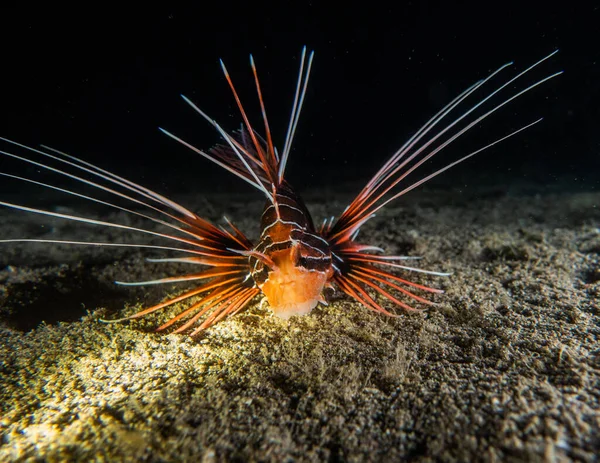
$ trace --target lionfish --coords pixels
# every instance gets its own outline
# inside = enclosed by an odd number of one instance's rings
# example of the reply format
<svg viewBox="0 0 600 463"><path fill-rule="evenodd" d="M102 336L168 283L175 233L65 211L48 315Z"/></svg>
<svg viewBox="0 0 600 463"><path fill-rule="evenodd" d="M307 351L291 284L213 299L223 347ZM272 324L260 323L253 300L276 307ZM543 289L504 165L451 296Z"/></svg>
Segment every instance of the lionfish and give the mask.
<svg viewBox="0 0 600 463"><path fill-rule="evenodd" d="M1 243L34 242L133 247L175 251L186 256L147 260L154 262L178 262L201 268L191 273L149 281L115 283L126 285L142 285L197 281L197 287L117 321L137 319L179 302L188 301L181 312L155 330L161 331L176 325L175 333L190 332L194 336L223 319L240 312L259 296L264 296L275 315L283 318L307 314L319 303L327 304L323 291L334 286L370 310L393 317L399 315L384 306L390 302L406 311L420 311L416 304L433 304L423 293L442 293L442 290L420 284L394 272L418 272L439 276L450 275L405 265L406 261L418 257L385 255L384 249L357 241L358 231L383 207L436 176L458 164L541 121L536 120L472 152L400 190L398 185L423 164L482 121L512 101L561 73L557 72L520 89L484 110L485 104L502 91L510 91L516 81L555 54L557 50L506 81L455 115L472 95L512 63L505 64L485 78L474 83L440 110L385 162L338 218L325 219L319 227L315 225L305 204L285 178L285 171L305 98L314 54L303 47L287 133L282 149L276 148L271 134L254 58L249 57L264 126L262 135L252 126L225 65L220 61L224 75L239 109L243 122L241 130L228 133L189 99L182 95L185 102L214 127L223 139L222 143L207 151L199 149L164 129L160 129L163 133L243 180L264 194L266 201L260 222L261 234L257 242L253 242L229 220L225 218L228 228L216 226L179 204L158 193L76 157L43 145L38 150L4 138L0 139L29 153L60 163L61 169L27 157L0 150L5 155L103 191L146 211L142 212L33 179L6 173L0 175L55 190L120 210L173 230L167 233L4 202L0 204L11 208L63 219L142 233L170 241L171 246L119 243L66 241L43 239L5 239ZM80 175L90 175L93 181Z"/></svg>

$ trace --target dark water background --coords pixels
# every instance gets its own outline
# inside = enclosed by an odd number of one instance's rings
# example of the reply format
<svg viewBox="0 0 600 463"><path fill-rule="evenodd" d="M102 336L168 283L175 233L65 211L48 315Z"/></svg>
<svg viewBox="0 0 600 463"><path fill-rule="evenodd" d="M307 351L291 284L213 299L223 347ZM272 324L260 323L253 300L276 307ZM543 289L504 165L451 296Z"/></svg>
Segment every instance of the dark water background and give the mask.
<svg viewBox="0 0 600 463"><path fill-rule="evenodd" d="M423 168L423 174L542 116L545 121L433 181L435 187L458 189L494 186L507 191L518 186L520 191L571 190L596 190L600 184L600 72L598 47L600 14L596 1L553 6L545 3L445 6L425 2L385 7L346 4L343 9L319 7L308 2L295 7L239 6L227 3L189 10L165 7L132 11L110 9L29 11L4 7L0 37L3 47L0 100L0 135L32 145L45 143L86 159L164 193L229 191L250 192L251 188L159 133L160 125L206 150L219 140L214 130L182 101L178 94L186 95L229 130L239 127L240 117L218 63L220 57L225 61L253 122L263 131L247 55L255 54L276 145L283 145L296 80L300 48L305 44L316 53L310 85L287 172L289 180L303 193L326 186L333 189L366 181L411 134L462 90L506 62L515 60L515 68L501 74L508 78L557 48L561 52L527 76L520 88L554 72L565 69L566 73L508 106L436 158L436 162ZM41 195L20 183L1 179L0 192ZM0 157L0 170L27 174L28 169Z"/></svg>

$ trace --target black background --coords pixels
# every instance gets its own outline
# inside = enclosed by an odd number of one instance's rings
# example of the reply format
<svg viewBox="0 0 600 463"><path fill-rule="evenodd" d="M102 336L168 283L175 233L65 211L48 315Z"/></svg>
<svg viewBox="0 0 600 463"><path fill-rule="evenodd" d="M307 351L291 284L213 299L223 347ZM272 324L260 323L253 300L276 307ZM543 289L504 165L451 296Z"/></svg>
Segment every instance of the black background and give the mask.
<svg viewBox="0 0 600 463"><path fill-rule="evenodd" d="M105 4L60 10L2 8L0 35L2 62L0 94L0 135L33 145L43 143L70 152L162 192L226 189L249 191L241 182L158 132L159 125L206 149L218 141L218 134L179 98L184 93L229 130L239 127L240 118L217 61L223 58L252 118L261 129L248 54L254 53L276 143L282 146L294 90L301 48L305 44L316 52L308 94L288 168L288 177L301 191L326 184L334 187L348 181L367 180L387 157L435 112L473 82L511 59L520 71L558 47L561 52L529 76L528 83L562 69L565 74L514 103L444 154L431 169L544 115L544 122L445 175L440 182L461 188L481 181L502 187L521 181L579 189L599 188L600 117L600 8L593 2L528 3L490 2L455 4L381 2L341 3L337 6L305 2L270 5L251 3L199 2L193 10L166 7L129 10ZM28 188L4 181L3 189ZM0 170L16 169L11 165L0 159Z"/></svg>

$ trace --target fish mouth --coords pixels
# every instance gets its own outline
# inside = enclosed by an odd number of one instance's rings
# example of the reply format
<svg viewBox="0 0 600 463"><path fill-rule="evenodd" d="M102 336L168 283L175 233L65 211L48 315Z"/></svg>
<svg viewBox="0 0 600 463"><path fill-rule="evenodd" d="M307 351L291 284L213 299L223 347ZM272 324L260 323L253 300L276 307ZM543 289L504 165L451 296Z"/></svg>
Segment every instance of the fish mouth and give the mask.
<svg viewBox="0 0 600 463"><path fill-rule="evenodd" d="M293 303L281 305L278 307L271 307L275 315L280 318L286 320L293 316L302 316L307 314L319 303L318 299L313 299L298 303Z"/></svg>
<svg viewBox="0 0 600 463"><path fill-rule="evenodd" d="M292 316L297 315L307 315L322 299L322 292L328 277L326 273L315 271L310 271L300 268L290 266L283 271L279 270L271 272L268 279L261 288L267 299L271 308L276 316L284 319L288 319Z"/></svg>

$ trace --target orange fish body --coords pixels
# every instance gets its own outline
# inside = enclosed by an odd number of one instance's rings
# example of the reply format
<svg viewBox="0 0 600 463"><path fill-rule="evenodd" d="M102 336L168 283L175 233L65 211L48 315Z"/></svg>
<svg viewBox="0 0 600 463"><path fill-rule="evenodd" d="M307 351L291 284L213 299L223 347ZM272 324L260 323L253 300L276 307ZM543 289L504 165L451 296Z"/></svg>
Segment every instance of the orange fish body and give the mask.
<svg viewBox="0 0 600 463"><path fill-rule="evenodd" d="M260 239L254 250L257 254L250 256L251 275L255 283L266 297L272 310L280 317L287 318L293 315L303 315L309 312L320 302L325 302L323 290L334 274L331 250L328 242L315 231L312 219L308 210L289 185L283 184L278 187L274 194L275 202L266 204L261 221L261 234ZM258 253L268 256L268 261L257 258Z"/></svg>

